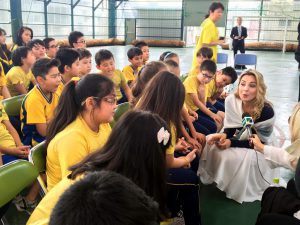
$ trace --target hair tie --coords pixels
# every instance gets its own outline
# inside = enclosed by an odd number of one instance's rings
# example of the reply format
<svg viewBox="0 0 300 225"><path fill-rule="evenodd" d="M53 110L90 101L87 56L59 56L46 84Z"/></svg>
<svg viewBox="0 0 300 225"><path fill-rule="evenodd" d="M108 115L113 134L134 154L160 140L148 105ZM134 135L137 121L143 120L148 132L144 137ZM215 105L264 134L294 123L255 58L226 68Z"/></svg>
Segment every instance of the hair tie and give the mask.
<svg viewBox="0 0 300 225"><path fill-rule="evenodd" d="M169 52L164 56L164 60L162 61L164 61L172 54L174 53L170 51L171 52Z"/></svg>

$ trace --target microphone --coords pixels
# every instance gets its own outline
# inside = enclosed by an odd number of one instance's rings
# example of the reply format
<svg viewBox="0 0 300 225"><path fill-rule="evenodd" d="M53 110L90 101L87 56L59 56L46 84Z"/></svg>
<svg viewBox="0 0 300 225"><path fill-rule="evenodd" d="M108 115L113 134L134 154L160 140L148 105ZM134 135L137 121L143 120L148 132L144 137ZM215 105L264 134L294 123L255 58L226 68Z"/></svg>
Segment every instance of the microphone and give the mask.
<svg viewBox="0 0 300 225"><path fill-rule="evenodd" d="M243 113L242 118L242 124L243 126L247 131L250 139L253 136L252 131L251 129L254 124L253 120L249 113Z"/></svg>

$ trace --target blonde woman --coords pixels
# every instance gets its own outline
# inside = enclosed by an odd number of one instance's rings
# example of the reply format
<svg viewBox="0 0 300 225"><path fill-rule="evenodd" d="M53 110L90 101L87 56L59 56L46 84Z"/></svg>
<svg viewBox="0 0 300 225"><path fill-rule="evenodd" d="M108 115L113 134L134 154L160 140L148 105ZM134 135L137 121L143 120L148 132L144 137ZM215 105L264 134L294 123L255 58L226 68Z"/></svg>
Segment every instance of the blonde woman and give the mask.
<svg viewBox="0 0 300 225"><path fill-rule="evenodd" d="M252 133L258 135L263 142L268 142L271 136L275 119L274 111L271 104L265 99L266 91L266 87L262 76L258 71L249 69L240 76L238 88L236 92L225 99L225 108L224 133L208 135L207 140L207 144L203 152L198 172L203 183L209 183L216 182L219 189L226 192L227 197L235 200L241 203L245 201L248 202L260 200L264 190L269 186L268 182L272 180L272 170L269 166L263 155L254 151L250 144L247 130L242 127L242 117L244 113L250 114L254 122Z"/></svg>
<svg viewBox="0 0 300 225"><path fill-rule="evenodd" d="M254 138L251 138L255 150L263 154L264 154L265 158L270 161L273 166L276 167L281 166L295 171L300 153L300 102L295 107L289 120L289 125L291 136L291 145L287 149L277 148L273 146L264 145L260 140L258 136L254 134Z"/></svg>

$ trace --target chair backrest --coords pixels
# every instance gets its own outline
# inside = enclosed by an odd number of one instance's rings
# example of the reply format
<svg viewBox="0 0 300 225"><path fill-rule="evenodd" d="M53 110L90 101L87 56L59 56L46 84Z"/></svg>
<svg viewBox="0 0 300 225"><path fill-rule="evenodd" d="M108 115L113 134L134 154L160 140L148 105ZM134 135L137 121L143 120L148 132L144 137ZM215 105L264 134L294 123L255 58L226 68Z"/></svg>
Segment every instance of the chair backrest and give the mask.
<svg viewBox="0 0 300 225"><path fill-rule="evenodd" d="M1 207L10 201L19 193L25 188L34 182L38 175L38 171L37 170L33 165L33 164L25 160L17 160L12 162L11 162L0 167L0 207Z"/></svg>
<svg viewBox="0 0 300 225"><path fill-rule="evenodd" d="M217 56L217 64L226 64L227 66L228 60L228 54L224 53L218 53Z"/></svg>
<svg viewBox="0 0 300 225"><path fill-rule="evenodd" d="M130 109L130 105L129 102L127 102L119 104L114 115L114 121L117 122L122 115Z"/></svg>
<svg viewBox="0 0 300 225"><path fill-rule="evenodd" d="M181 83L182 82L184 82L186 78L187 78L189 74L187 73L180 76Z"/></svg>
<svg viewBox="0 0 300 225"><path fill-rule="evenodd" d="M235 57L235 65L254 65L256 69L257 60L257 56L253 54L236 54Z"/></svg>
<svg viewBox="0 0 300 225"><path fill-rule="evenodd" d="M15 96L11 98L5 99L2 102L3 105L6 112L8 116L19 116L20 114L21 107L23 99L24 99L25 95L18 95L20 96Z"/></svg>
<svg viewBox="0 0 300 225"><path fill-rule="evenodd" d="M45 172L46 168L46 153L45 142L46 141L42 142L33 147L30 151L29 157L29 161L36 167L39 172L40 173Z"/></svg>

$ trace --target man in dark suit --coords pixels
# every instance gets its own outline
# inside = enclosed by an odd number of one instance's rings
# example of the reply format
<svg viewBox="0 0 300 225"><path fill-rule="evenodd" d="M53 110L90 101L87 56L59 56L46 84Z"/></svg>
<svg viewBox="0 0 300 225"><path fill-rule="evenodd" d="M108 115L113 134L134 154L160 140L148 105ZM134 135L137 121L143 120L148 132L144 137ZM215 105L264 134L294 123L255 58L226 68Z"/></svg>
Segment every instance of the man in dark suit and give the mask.
<svg viewBox="0 0 300 225"><path fill-rule="evenodd" d="M232 28L230 37L233 39L233 43L232 44L234 52L234 56L237 54L238 50L242 53L245 53L245 46L244 39L247 38L247 28L241 26L242 22L242 17L237 17L237 26L236 26ZM243 69L247 68L243 65L234 65L237 67L242 67L242 69Z"/></svg>

